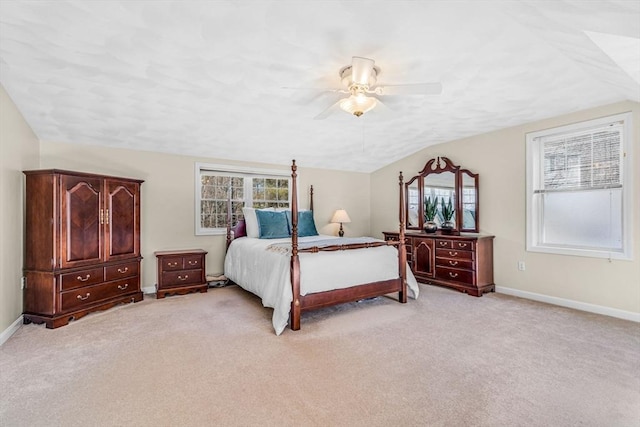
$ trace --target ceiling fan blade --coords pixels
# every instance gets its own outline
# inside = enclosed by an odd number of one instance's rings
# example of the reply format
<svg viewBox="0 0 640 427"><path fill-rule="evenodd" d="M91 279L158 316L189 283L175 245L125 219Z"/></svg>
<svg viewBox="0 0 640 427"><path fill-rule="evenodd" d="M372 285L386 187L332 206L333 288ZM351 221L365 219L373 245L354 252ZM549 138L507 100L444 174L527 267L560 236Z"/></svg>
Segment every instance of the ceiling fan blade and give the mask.
<svg viewBox="0 0 640 427"><path fill-rule="evenodd" d="M356 84L363 85L368 85L369 81L374 65L375 61L371 59L354 56L352 59L352 82Z"/></svg>
<svg viewBox="0 0 640 427"><path fill-rule="evenodd" d="M339 100L323 111L316 116L315 115L314 120L321 120L325 119L329 116L341 108L339 107L340 103L343 99L339 99Z"/></svg>
<svg viewBox="0 0 640 427"><path fill-rule="evenodd" d="M413 84L391 85L381 85L374 88L373 91L375 94L384 96L387 95L437 95L442 93L442 83L423 83L421 84Z"/></svg>

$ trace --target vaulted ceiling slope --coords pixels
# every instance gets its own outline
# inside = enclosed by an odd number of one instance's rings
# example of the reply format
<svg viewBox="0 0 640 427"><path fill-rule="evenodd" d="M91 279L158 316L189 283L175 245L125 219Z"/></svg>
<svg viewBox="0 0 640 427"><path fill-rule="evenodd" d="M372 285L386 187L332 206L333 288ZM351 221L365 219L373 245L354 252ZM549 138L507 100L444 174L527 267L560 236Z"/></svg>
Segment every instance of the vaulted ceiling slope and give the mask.
<svg viewBox="0 0 640 427"><path fill-rule="evenodd" d="M90 144L209 157L287 164L295 157L302 166L370 172L430 145L623 100L640 101L640 1L264 1L25 1L1 0L0 5L0 81L40 140ZM340 87L339 69L351 63L352 55L372 58L381 70L377 83L392 84L442 82L442 94L391 99L387 105L356 118L340 110L322 121L313 118L343 95L317 89Z"/></svg>

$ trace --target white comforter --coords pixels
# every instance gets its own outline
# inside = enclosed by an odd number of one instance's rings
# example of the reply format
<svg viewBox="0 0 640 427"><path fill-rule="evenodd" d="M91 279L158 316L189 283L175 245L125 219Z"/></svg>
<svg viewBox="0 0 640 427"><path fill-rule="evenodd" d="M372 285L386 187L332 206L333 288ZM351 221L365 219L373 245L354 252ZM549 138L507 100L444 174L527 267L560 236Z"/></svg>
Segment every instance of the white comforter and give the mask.
<svg viewBox="0 0 640 427"><path fill-rule="evenodd" d="M224 274L238 285L260 297L264 306L274 308L272 321L276 334L280 335L288 324L292 294L290 275L290 254L270 246L290 242L290 239L261 239L244 237L234 240L229 247L225 259ZM391 245L378 247L343 251L312 253L300 253L301 295L348 287L361 284L396 278L398 273L398 258L397 249ZM411 270L407 266L408 295L414 299L418 297L419 289ZM313 241L336 239L336 244L341 243L338 237L323 235L299 238L300 245Z"/></svg>

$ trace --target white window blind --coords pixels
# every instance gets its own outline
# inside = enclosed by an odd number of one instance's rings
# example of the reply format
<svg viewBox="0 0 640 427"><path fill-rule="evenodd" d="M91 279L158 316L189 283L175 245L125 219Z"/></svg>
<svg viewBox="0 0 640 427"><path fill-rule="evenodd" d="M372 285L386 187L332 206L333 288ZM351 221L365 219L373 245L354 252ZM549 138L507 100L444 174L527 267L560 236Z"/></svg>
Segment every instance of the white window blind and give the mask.
<svg viewBox="0 0 640 427"><path fill-rule="evenodd" d="M527 249L534 251L626 259L630 257L630 183L625 180L625 152L631 149L627 140L630 136L630 114L615 116L538 132L527 135Z"/></svg>

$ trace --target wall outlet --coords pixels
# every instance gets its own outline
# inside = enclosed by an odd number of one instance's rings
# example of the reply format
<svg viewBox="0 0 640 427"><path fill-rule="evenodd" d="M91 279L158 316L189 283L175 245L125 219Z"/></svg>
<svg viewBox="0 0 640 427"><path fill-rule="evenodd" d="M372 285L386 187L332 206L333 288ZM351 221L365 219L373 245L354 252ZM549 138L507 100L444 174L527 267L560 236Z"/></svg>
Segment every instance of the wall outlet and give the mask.
<svg viewBox="0 0 640 427"><path fill-rule="evenodd" d="M24 290L26 287L26 278L27 277L23 276L21 278L21 290Z"/></svg>
<svg viewBox="0 0 640 427"><path fill-rule="evenodd" d="M523 261L519 261L518 264L518 270L521 271L525 271L525 262Z"/></svg>

